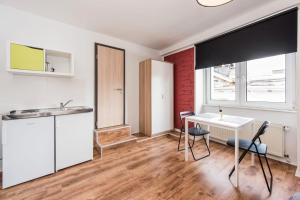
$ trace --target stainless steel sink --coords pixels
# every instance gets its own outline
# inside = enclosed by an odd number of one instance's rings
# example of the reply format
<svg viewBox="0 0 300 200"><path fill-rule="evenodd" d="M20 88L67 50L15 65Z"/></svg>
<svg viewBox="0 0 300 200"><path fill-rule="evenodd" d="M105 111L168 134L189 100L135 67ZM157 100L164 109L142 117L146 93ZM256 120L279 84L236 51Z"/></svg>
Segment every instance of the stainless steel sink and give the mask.
<svg viewBox="0 0 300 200"><path fill-rule="evenodd" d="M53 114L54 115L62 115L73 114L89 112L93 111L93 109L91 108L86 107L82 106L76 106L74 107L55 108L51 108L46 110Z"/></svg>
<svg viewBox="0 0 300 200"><path fill-rule="evenodd" d="M14 110L7 114L2 116L3 120L16 119L22 119L38 117L42 117L53 116L64 115L81 113L92 112L93 110L92 108L81 106L76 106L74 107L54 108L37 109L21 110Z"/></svg>

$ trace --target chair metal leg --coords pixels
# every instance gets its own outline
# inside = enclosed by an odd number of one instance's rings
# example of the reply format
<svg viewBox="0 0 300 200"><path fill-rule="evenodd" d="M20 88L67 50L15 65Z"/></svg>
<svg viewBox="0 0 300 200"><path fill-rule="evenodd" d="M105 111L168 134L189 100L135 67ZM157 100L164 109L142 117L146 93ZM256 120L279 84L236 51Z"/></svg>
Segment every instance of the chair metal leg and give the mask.
<svg viewBox="0 0 300 200"><path fill-rule="evenodd" d="M264 168L263 166L260 155L258 154L259 162L263 172L264 178L268 187L268 182L267 182L267 178L265 173ZM269 187L268 188L269 188Z"/></svg>
<svg viewBox="0 0 300 200"><path fill-rule="evenodd" d="M206 138L205 139L203 135L203 139L205 143L207 149L209 153L208 156L210 155L210 150L207 143Z"/></svg>
<svg viewBox="0 0 300 200"><path fill-rule="evenodd" d="M240 163L248 152L250 150L245 150L241 155L239 159L239 163ZM229 174L229 178L230 178L235 170L235 166L234 165Z"/></svg>
<svg viewBox="0 0 300 200"><path fill-rule="evenodd" d="M261 160L260 154L258 153L257 152L259 160L261 168L262 168L263 173L266 184L269 192L271 193L272 191L272 186L273 178L269 165L266 155L265 153L264 155L265 159L267 163L268 168L271 176L270 185L267 179L266 174L264 169L263 164ZM255 144L256 151L258 152L257 146Z"/></svg>
<svg viewBox="0 0 300 200"><path fill-rule="evenodd" d="M271 171L269 163L267 158L266 155L264 155L268 168L270 175L270 189L272 193L273 178L273 175Z"/></svg>
<svg viewBox="0 0 300 200"><path fill-rule="evenodd" d="M178 151L182 151L186 149L182 148L184 149L180 149L181 138L182 136L182 132L181 130L180 135L178 145Z"/></svg>
<svg viewBox="0 0 300 200"><path fill-rule="evenodd" d="M208 154L199 158L197 158L195 157L192 147L194 147L190 145L190 144L189 142L189 146L191 150L192 155L195 161L198 161L209 156L210 156L210 151L205 139L203 135L203 139L205 142L205 144L207 148L208 152Z"/></svg>
<svg viewBox="0 0 300 200"><path fill-rule="evenodd" d="M183 132L180 132L180 135L178 145L178 151L182 151L186 149L184 148L180 149L180 145ZM191 148L189 141L188 142L190 147L188 148Z"/></svg>
<svg viewBox="0 0 300 200"><path fill-rule="evenodd" d="M193 141L191 148L193 148L195 141L195 136L194 134Z"/></svg>
<svg viewBox="0 0 300 200"><path fill-rule="evenodd" d="M266 178L265 173L264 174L265 179L268 189L270 193L272 192L273 178L273 177L269 164L268 160L266 156L267 155L264 155L266 163L267 163L267 165L270 175L270 183L268 182ZM262 167L263 171L264 173L264 170Z"/></svg>

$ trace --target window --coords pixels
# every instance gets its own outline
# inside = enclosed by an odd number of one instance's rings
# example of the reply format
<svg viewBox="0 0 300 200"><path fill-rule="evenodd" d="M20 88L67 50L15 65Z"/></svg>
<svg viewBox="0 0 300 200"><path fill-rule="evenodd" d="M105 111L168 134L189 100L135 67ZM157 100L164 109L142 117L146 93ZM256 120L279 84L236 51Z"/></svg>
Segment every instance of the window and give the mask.
<svg viewBox="0 0 300 200"><path fill-rule="evenodd" d="M206 97L207 104L240 106L272 108L293 109L295 75L295 54L287 54L285 55L281 55L258 59L244 62L218 66L206 69L207 84L206 91Z"/></svg>
<svg viewBox="0 0 300 200"><path fill-rule="evenodd" d="M224 100L226 101L235 100L235 64L230 64L228 65L224 65L217 67L215 67L211 68L211 99L216 100Z"/></svg>
<svg viewBox="0 0 300 200"><path fill-rule="evenodd" d="M286 84L285 63L285 58L284 54L279 56L276 56L249 61L247 63L247 101L254 102L277 102L282 103L286 102L286 93L285 88Z"/></svg>

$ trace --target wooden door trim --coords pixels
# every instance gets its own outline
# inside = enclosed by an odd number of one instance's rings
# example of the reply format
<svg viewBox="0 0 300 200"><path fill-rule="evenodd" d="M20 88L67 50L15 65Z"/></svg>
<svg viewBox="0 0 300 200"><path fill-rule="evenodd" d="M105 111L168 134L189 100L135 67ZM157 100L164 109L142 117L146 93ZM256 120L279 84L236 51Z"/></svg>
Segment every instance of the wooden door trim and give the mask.
<svg viewBox="0 0 300 200"><path fill-rule="evenodd" d="M94 120L95 130L97 127L97 123L98 117L97 112L98 114L98 58L97 60L98 52L98 46L106 47L122 51L124 52L123 75L123 96L123 124L125 124L125 110L126 112L125 105L125 94L126 90L125 83L125 73L126 75L125 68L125 63L126 57L125 53L126 53L125 49L120 48L103 44L95 42L95 79L94 86L95 84L94 91L95 98L94 100L95 110L94 114L95 122Z"/></svg>

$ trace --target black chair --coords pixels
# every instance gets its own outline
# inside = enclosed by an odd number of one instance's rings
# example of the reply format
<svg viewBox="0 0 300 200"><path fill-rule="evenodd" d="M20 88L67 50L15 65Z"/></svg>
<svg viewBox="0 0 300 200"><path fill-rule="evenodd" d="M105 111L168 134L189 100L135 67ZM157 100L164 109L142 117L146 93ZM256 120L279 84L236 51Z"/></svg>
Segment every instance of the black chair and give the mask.
<svg viewBox="0 0 300 200"><path fill-rule="evenodd" d="M239 163L240 163L248 152L254 153L257 154L259 159L260 165L262 169L265 181L269 192L271 193L272 191L273 180L273 176L271 171L267 157L267 145L262 143L261 142L260 136L263 135L270 124L267 120L261 126L258 131L257 133L252 140L248 140L240 139L239 142L239 148L243 150L244 150L239 159ZM261 157L262 155L265 159L270 175L270 182L268 182L264 168L262 162ZM229 138L227 142L227 145L234 147L235 145L235 138ZM235 167L233 167L229 175L229 179L235 170Z"/></svg>
<svg viewBox="0 0 300 200"><path fill-rule="evenodd" d="M196 127L188 128L188 131L189 135L193 136L193 142L191 146L190 141L188 141L189 149L190 147L191 151L193 157L195 161L197 161L204 158L209 156L210 155L210 151L205 138L203 137L208 134L209 134L209 132L201 128L200 123L199 125L197 122ZM208 154L204 156L197 158L195 156L192 148L193 148L195 142L196 136L202 136L202 137L204 140L206 147L208 151ZM178 151L181 151L185 149L180 149L180 146L182 135L185 131L185 119L186 117L195 115L194 112L188 111L184 111L186 112L180 112L181 127L179 140L178 145Z"/></svg>

